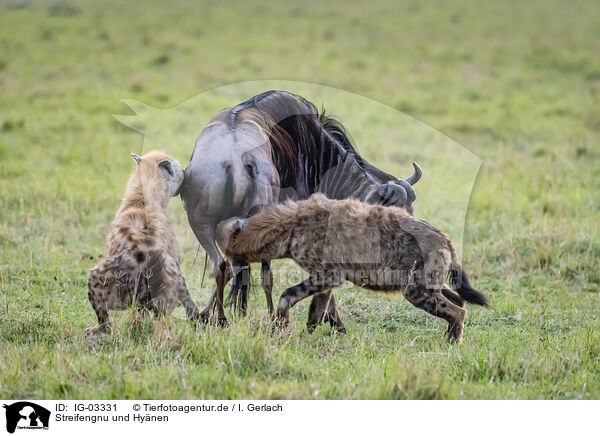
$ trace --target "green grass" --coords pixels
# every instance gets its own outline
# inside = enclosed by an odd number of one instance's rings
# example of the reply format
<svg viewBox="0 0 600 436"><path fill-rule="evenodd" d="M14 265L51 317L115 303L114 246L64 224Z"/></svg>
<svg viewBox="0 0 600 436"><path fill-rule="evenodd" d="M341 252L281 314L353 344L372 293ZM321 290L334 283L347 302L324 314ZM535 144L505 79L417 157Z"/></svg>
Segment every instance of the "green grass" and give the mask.
<svg viewBox="0 0 600 436"><path fill-rule="evenodd" d="M331 398L600 399L600 110L600 16L596 2L573 1L485 2L316 2L306 6L267 2L241 2L229 6L176 1L139 7L123 2L3 2L0 12L0 398ZM133 98L166 110L211 89L232 83L267 79L318 83L374 99L365 101L333 90L280 82L326 105L346 123L364 155L382 168L403 176L413 158L426 170L417 190L416 214L449 232L462 247L463 261L477 287L490 298L493 310L470 308L464 345L445 344L442 323L397 297L370 293L345 285L336 294L349 334L338 337L323 326L310 336L304 329L308 302L295 306L289 330L272 336L260 288L252 293L249 318L230 322L230 327L193 329L178 310L165 321L136 323L132 310L114 314L115 333L93 340L84 338L83 329L96 321L85 288L86 271L100 259L107 230L132 167L128 152L162 147L187 165L194 139L213 111L262 89L265 81L226 89L231 94L210 93L163 114L169 119L144 138L116 121L111 114L132 114L119 100ZM184 272L196 302L203 307L211 294L212 277L201 286L203 252L193 264L197 246L177 198L168 206L182 250ZM483 160L471 194L463 237L461 206L469 192L464 185L480 163L467 149ZM444 161L459 169L465 162L465 171L444 172ZM294 280L276 282L276 296ZM289 262L278 262L276 268L298 270ZM421 124L389 107L427 123Z"/></svg>

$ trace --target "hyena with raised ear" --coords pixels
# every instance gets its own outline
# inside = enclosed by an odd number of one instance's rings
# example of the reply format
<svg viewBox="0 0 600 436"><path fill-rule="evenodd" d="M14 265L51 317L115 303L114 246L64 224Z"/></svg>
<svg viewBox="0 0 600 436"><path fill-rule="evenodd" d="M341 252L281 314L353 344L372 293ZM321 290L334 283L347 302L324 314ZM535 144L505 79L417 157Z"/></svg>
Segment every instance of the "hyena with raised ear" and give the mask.
<svg viewBox="0 0 600 436"><path fill-rule="evenodd" d="M86 329L87 334L94 334L110 328L109 310L126 308L135 302L139 308L149 309L158 314L170 313L180 300L184 307L187 315L192 320L199 320L199 313L189 293L179 265L179 249L166 213L166 208L171 197L178 195L183 179L183 172L179 163L171 157L160 151L152 151L142 156L132 154L136 167L128 182L124 198L112 222L106 245L105 258L88 272L88 297L97 315L99 325Z"/></svg>
<svg viewBox="0 0 600 436"><path fill-rule="evenodd" d="M217 230L217 241L232 262L243 258L249 262L266 261L277 258L291 258L311 275L308 279L286 290L281 296L278 304L277 315L280 324L287 324L290 308L299 301L309 296L330 290L347 280L367 289L383 291L401 291L407 300L415 306L448 322L446 335L449 340L461 341L466 312L464 308L465 302L487 306L487 299L471 286L457 255L455 248L447 236L426 222L413 217L401 208L367 204L354 200L330 200L318 193L306 200L270 206L248 219L234 218L221 223ZM445 284L449 274L455 290Z"/></svg>

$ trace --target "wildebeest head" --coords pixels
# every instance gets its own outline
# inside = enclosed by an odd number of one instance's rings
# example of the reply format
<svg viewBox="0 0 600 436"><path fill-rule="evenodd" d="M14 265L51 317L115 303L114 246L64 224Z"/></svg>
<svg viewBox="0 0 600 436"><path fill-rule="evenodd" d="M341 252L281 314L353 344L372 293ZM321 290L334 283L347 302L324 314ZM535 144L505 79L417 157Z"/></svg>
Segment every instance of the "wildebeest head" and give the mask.
<svg viewBox="0 0 600 436"><path fill-rule="evenodd" d="M387 183L375 185L367 193L362 201L372 204L380 204L386 206L395 206L404 208L412 215L414 211L413 203L416 199L416 195L412 186L418 182L422 175L422 171L419 165L415 162L413 162L414 173L406 179L399 179L391 180Z"/></svg>

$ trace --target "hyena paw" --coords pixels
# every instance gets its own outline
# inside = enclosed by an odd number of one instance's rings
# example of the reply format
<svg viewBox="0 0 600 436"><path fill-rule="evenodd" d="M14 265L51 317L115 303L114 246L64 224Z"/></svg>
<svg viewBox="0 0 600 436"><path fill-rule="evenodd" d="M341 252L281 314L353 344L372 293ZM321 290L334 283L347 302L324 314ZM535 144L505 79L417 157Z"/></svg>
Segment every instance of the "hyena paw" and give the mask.
<svg viewBox="0 0 600 436"><path fill-rule="evenodd" d="M89 327L85 329L85 334L87 337L91 337L110 331L110 326L107 324L101 324L93 327Z"/></svg>
<svg viewBox="0 0 600 436"><path fill-rule="evenodd" d="M343 325L341 326L333 326L334 330L338 332L336 333L343 334L347 334L347 332L344 326Z"/></svg>
<svg viewBox="0 0 600 436"><path fill-rule="evenodd" d="M306 325L307 331L309 334L313 333L316 328L319 324L311 323L307 323Z"/></svg>
<svg viewBox="0 0 600 436"><path fill-rule="evenodd" d="M446 329L445 335L448 341L451 342L460 344L463 341L462 336L462 326L460 325L449 325L447 331Z"/></svg>

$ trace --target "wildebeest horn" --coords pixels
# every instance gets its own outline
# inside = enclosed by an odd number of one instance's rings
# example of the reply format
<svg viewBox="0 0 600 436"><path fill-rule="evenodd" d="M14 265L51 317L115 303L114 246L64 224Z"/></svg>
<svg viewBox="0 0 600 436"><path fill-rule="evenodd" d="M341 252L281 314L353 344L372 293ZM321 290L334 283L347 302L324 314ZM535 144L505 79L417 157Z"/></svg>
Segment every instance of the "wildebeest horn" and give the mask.
<svg viewBox="0 0 600 436"><path fill-rule="evenodd" d="M422 175L422 170L419 165L415 162L413 160L412 164L414 168L414 172L412 175L405 179L410 185L413 185L417 183L420 179Z"/></svg>

